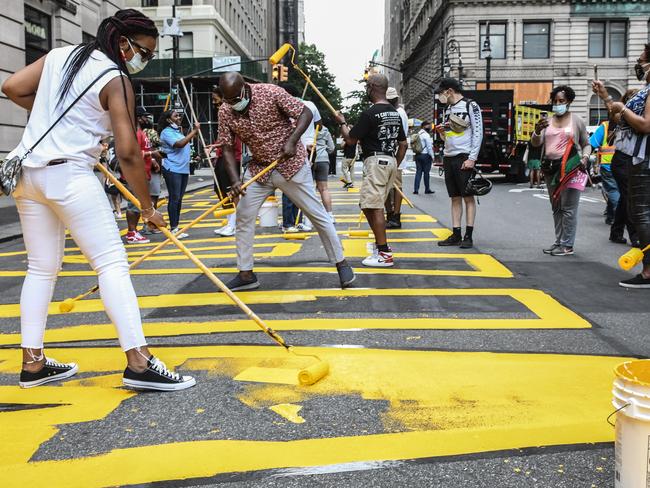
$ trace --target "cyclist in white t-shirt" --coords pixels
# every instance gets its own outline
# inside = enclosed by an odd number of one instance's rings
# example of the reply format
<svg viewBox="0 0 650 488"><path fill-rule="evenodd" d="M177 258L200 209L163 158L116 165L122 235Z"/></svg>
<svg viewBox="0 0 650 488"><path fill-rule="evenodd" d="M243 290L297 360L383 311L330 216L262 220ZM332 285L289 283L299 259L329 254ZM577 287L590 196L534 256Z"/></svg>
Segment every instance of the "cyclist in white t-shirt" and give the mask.
<svg viewBox="0 0 650 488"><path fill-rule="evenodd" d="M28 259L28 268L21 296L21 342L23 362L19 383L24 389L73 376L78 370L76 363L60 363L44 355L43 339L50 302L64 253L66 228L98 275L102 301L109 317L116 326L121 347L125 352L128 364L123 374L123 384L134 388L171 391L187 388L195 384L194 378L174 373L148 351L136 295L130 278L128 261L109 203L93 170L102 150L101 140L113 133L121 172L142 205L142 220L158 226L166 226L162 216L155 210L149 192L142 153L136 137L135 118L135 97L128 75L141 71L154 56L158 32L152 20L136 10L128 9L102 20L94 42L54 49L45 56L7 78L1 89L8 98L31 113L19 146L7 157L23 157L23 174L13 195L19 212Z"/></svg>

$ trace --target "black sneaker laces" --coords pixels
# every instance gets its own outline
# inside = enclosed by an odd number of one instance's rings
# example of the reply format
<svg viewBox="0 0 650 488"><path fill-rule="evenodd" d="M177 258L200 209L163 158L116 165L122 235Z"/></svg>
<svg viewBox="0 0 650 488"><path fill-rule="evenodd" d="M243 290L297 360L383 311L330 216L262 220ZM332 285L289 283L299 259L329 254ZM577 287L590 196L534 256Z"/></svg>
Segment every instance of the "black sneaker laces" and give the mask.
<svg viewBox="0 0 650 488"><path fill-rule="evenodd" d="M150 360L151 364L149 368L150 369L161 375L171 379L175 381L181 381L181 378L179 374L169 370L164 363L157 358L153 357Z"/></svg>

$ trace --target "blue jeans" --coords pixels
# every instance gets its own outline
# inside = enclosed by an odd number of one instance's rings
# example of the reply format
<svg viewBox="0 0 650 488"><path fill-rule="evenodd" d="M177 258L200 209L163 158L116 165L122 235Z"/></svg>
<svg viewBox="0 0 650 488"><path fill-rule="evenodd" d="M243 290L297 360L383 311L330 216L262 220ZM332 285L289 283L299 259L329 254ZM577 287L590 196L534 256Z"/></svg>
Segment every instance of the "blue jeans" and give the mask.
<svg viewBox="0 0 650 488"><path fill-rule="evenodd" d="M607 204L607 218L613 220L620 198L620 193L618 187L611 170L610 166L601 166L600 171L603 188L607 196L608 201Z"/></svg>
<svg viewBox="0 0 650 488"><path fill-rule="evenodd" d="M299 210L297 206L283 193L282 198L283 225L283 227L287 228L295 226L296 219L298 215Z"/></svg>
<svg viewBox="0 0 650 488"><path fill-rule="evenodd" d="M419 191L420 184L420 180L424 175L424 181L425 191L430 191L430 172L432 165L432 159L430 155L425 153L415 155L416 168L416 172L414 186L414 191L417 192Z"/></svg>
<svg viewBox="0 0 650 488"><path fill-rule="evenodd" d="M179 224L182 201L188 182L188 174L176 173L163 168L162 171L169 195L168 198L168 209L169 223L172 229L177 228Z"/></svg>

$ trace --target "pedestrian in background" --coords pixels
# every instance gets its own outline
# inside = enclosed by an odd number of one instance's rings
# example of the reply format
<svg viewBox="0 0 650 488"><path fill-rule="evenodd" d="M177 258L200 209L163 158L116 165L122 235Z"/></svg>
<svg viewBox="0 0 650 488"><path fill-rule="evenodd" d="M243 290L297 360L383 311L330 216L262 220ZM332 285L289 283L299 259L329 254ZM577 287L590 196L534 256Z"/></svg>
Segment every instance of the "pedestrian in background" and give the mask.
<svg viewBox="0 0 650 488"><path fill-rule="evenodd" d="M401 212L402 198L401 194L392 187L389 192L385 205L386 215L386 228L391 229L396 229L401 228ZM407 136L409 128L408 116L403 106L399 102L399 96L397 90L393 87L388 87L386 94L386 98L399 114L402 126L405 136ZM402 192L403 186L402 182L403 178L402 170L398 165L394 187L395 186Z"/></svg>
<svg viewBox="0 0 650 488"><path fill-rule="evenodd" d="M590 137L590 142L592 149L597 151L596 161L593 170L594 175L600 175L602 187L606 197L605 224L612 225L614 221L614 217L620 198L620 193L615 179L612 174L611 167L611 162L616 149L613 143L616 131L616 124L610 123L610 121L603 121Z"/></svg>
<svg viewBox="0 0 650 488"><path fill-rule="evenodd" d="M316 146L312 171L313 177L316 183L316 188L320 194L323 205L335 224L335 219L332 210L332 201L328 186L328 171L330 163L329 156L335 152L335 145L329 130L324 126L320 126L317 137Z"/></svg>
<svg viewBox="0 0 650 488"><path fill-rule="evenodd" d="M179 224L183 198L189 178L191 153L189 144L197 135L201 127L198 122L188 134L184 135L181 128L182 116L180 112L174 110L170 110L163 113L158 123L158 130L160 135L161 147L165 155L162 164L162 171L168 192L168 214L172 231L180 239L188 237L187 233L179 233Z"/></svg>
<svg viewBox="0 0 650 488"><path fill-rule="evenodd" d="M572 160L586 173L588 161L592 149L585 123L579 116L571 113L569 109L575 98L575 92L571 87L563 85L554 88L551 93L551 101L553 105L553 117L541 117L536 126L531 141L533 146L543 148L542 167L553 214L555 233L555 243L542 251L546 254L557 256L573 255L578 221L578 209L581 193L585 188L580 189L570 184L565 184L565 175L575 168L568 166ZM571 156L575 153L576 157Z"/></svg>
<svg viewBox="0 0 650 488"><path fill-rule="evenodd" d="M542 151L541 147L534 147L529 141L527 149L527 167L529 171L529 188L534 188L532 187L540 188L542 179L541 170L541 157Z"/></svg>
<svg viewBox="0 0 650 488"><path fill-rule="evenodd" d="M476 211L476 203L473 195L467 195L466 190L467 184L475 170L475 166L481 147L483 135L483 124L480 106L475 101L466 99L462 94L462 88L458 80L451 78L443 78L435 91L440 103L446 106L443 115L443 123L436 127L436 131L445 142L443 164L446 188L451 201L452 227L452 233L447 239L438 242L438 246L459 246L463 248L473 248L473 234ZM461 231L463 208L463 202L465 206L466 231L463 238Z"/></svg>
<svg viewBox="0 0 650 488"><path fill-rule="evenodd" d="M145 135L149 140L151 147L153 160L151 170L151 177L149 181L149 189L154 206L158 209L158 203L161 193L162 169L161 167L163 155L160 151L160 137L154 126L154 122L153 115L149 114L141 118L140 125ZM149 228L145 224L142 234L157 234L161 232L157 229Z"/></svg>
<svg viewBox="0 0 650 488"><path fill-rule="evenodd" d="M433 161L433 143L431 135L432 129L431 123L427 121L423 121L418 132L412 140L416 143L411 145L415 155L416 171L413 194L419 194L420 180L424 179L425 194L431 194L436 193L430 187L430 172Z"/></svg>
<svg viewBox="0 0 650 488"><path fill-rule="evenodd" d="M357 144L348 144L343 141L343 158L341 166L342 173L342 177L340 180L343 184L343 188L353 188L354 174L354 164L357 158L358 154L357 150L358 146Z"/></svg>
<svg viewBox="0 0 650 488"><path fill-rule="evenodd" d="M102 149L100 141L112 132L122 171L142 206L142 216L157 227L167 225L151 201L145 176L142 154L134 133L134 94L129 75L141 71L156 50L158 31L153 21L135 9L125 9L102 21L92 42L53 49L36 61L8 77L2 85L2 91L13 102L31 113L18 147L8 157L22 157L23 172L14 195L20 217L27 255L28 267L21 295L21 331L22 365L19 382L21 387L27 388L70 377L78 371L76 363L60 363L44 355L43 342L49 306L63 259L67 229L98 276L102 302L116 330L127 361L122 380L123 384L132 388L169 391L187 388L195 384L194 377L177 375L149 352L143 330L138 302L129 273L127 257L114 219L100 183L92 172Z"/></svg>
<svg viewBox="0 0 650 488"><path fill-rule="evenodd" d="M647 100L650 89L650 44L646 44L634 68L638 80L647 85L628 100L626 104L612 100L602 82L597 80L593 82L592 90L607 104L608 111L619 120L619 131L615 142L617 155L626 163L628 178L628 193L626 201L622 202L627 204L631 220L638 235L640 248L650 245L650 105ZM642 272L632 278L620 281L618 285L629 288L650 288L650 250L644 254Z"/></svg>

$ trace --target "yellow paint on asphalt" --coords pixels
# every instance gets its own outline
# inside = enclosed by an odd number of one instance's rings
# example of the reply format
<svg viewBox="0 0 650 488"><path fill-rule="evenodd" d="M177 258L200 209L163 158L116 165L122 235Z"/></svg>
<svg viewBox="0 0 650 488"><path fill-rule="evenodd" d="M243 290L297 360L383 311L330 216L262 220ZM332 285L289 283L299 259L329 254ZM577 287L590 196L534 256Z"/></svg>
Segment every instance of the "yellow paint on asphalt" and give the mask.
<svg viewBox="0 0 650 488"><path fill-rule="evenodd" d="M0 478L6 488L30 486L46 480L49 486L92 488L214 476L218 474L279 468L321 466L340 463L382 461L456 455L540 446L613 442L613 431L605 420L611 411L611 372L615 365L628 358L566 355L475 353L309 348L304 351L318 355L332 364L330 375L309 388L264 384L252 385L243 393L242 404L260 408L286 403L297 404L315 396L357 396L366 402L386 401L386 407L380 414L383 433L359 436L352 428L346 436L285 441L263 440L200 440L191 438L157 445L137 445L137 437L129 448L113 448L107 443L100 447L104 452L93 456L42 461L29 461L40 445L57 434L58 426L103 419L134 393L108 387L56 386L23 391L16 386L0 386L0 397L5 403L58 404L62 406L0 413L0 431L4 436L0 448ZM279 347L204 346L162 348L162 358L172 367L179 367L191 358L215 358L215 365L227 363L226 370L273 364L281 367L288 354ZM121 370L124 359L118 348L50 349L52 355L62 361L78 361L83 371L99 374ZM0 372L18 372L20 357L15 351L0 350ZM320 415L323 422L338 423L340 419L328 412L313 411L311 415Z"/></svg>
<svg viewBox="0 0 650 488"><path fill-rule="evenodd" d="M288 292L284 290L243 292L236 293L247 305L266 304L286 304L310 302L316 302L321 298L326 298L406 297L483 297L487 299L497 297L508 297L520 303L538 318L520 319L484 319L450 318L394 319L399 322L409 320L415 327L406 328L422 328L427 324L431 324L427 328L480 329L531 328L591 328L590 323L559 303L549 295L539 290L527 289L441 289L435 288L423 289L408 288L404 289L329 289L295 290ZM229 298L222 293L193 293L138 297L139 304L142 309L191 307L202 306L233 306ZM326 323L336 323L331 319L325 319L325 325L316 329L349 328L376 328L372 324L382 324L381 319L355 319L341 319L348 322L348 327L328 327ZM104 310L101 299L91 299L77 302L73 311L68 314L99 312ZM18 304L2 304L0 308L0 318L19 317L20 310ZM49 309L49 315L60 315L59 302L51 302ZM299 318L296 317L287 322L300 324ZM396 322L382 322L392 324Z"/></svg>
<svg viewBox="0 0 650 488"><path fill-rule="evenodd" d="M299 424L305 423L305 419L301 417L299 413L303 406L285 403L283 404L273 405L268 408L271 410L292 423Z"/></svg>
<svg viewBox="0 0 650 488"><path fill-rule="evenodd" d="M235 375L234 380L244 382L255 382L272 383L292 385L298 385L298 375L299 369L278 368L260 367L251 367L246 369L236 376Z"/></svg>

